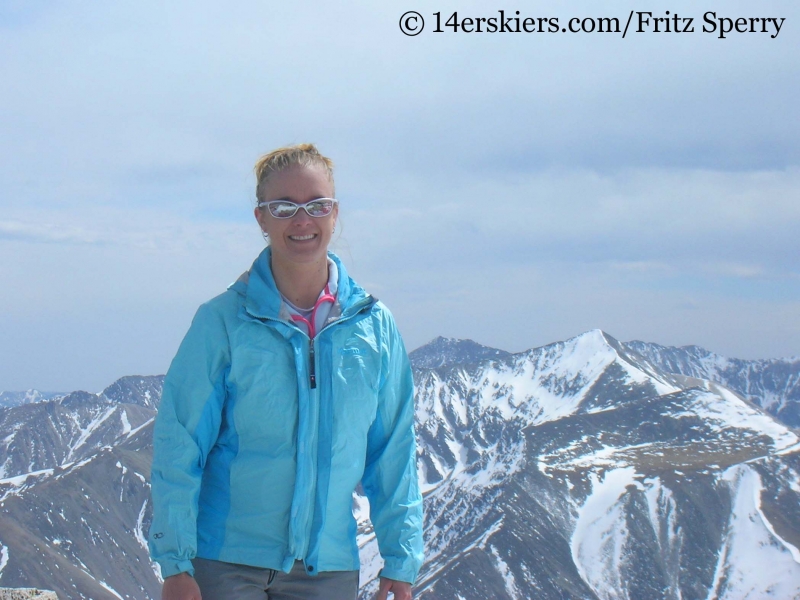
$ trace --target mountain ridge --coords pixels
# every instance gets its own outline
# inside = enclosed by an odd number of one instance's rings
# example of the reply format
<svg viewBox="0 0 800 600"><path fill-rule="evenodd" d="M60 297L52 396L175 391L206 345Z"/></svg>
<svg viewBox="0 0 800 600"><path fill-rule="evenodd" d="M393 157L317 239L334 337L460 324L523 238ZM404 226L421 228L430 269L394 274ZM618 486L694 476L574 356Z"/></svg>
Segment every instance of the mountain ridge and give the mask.
<svg viewBox="0 0 800 600"><path fill-rule="evenodd" d="M425 504L426 561L417 583L416 596L423 600L465 600L475 598L662 598L715 597L731 600L772 590L783 598L800 594L800 490L800 439L790 427L721 383L665 371L662 356L641 351L597 329L564 341L507 355L459 353L457 339L440 345L441 357L429 352L434 367L414 366L419 469ZM164 378L122 378L99 394L73 393L68 400L0 410L0 441L13 434L11 450L0 445L0 463L16 452L10 465L39 470L0 478L0 550L7 559L0 572L3 585L54 586L63 596L99 598L158 598L159 578L147 555L145 537L150 524L149 483L152 425ZM381 563L365 497L357 493L354 500L362 562L360 598L373 598ZM21 440L34 440L40 449L50 440L51 453L27 451ZM746 566L755 560L764 573L750 573Z"/></svg>

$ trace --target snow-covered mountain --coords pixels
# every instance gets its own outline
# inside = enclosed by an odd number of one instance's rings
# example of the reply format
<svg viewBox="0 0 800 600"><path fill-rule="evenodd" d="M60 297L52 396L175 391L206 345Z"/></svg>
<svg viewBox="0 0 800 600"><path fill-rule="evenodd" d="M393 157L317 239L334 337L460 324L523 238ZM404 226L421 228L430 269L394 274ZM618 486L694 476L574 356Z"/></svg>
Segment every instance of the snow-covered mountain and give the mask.
<svg viewBox="0 0 800 600"><path fill-rule="evenodd" d="M149 474L152 451L152 425L162 390L163 376L134 376L122 378L98 394L75 392L54 400L0 410L0 540L0 586L54 588L61 598L159 598L159 577L147 554L146 537L149 526Z"/></svg>
<svg viewBox="0 0 800 600"><path fill-rule="evenodd" d="M422 599L497 598L691 598L800 597L800 440L792 430L716 383L672 375L602 332L593 331L567 341L475 365L416 370L419 459L425 494L427 560L417 585ZM364 600L374 592L379 559L366 563L361 580L374 580L361 591ZM364 536L364 556L377 556L375 538Z"/></svg>
<svg viewBox="0 0 800 600"><path fill-rule="evenodd" d="M497 358L498 359L510 356L509 352L481 345L471 340L464 340L452 338L439 337L409 353L409 357L413 368L422 369L432 369L451 366L457 364L467 365L477 363L487 359Z"/></svg>
<svg viewBox="0 0 800 600"><path fill-rule="evenodd" d="M57 392L44 392L33 389L25 391L6 391L0 392L0 408L17 406L32 403L53 399L65 395Z"/></svg>
<svg viewBox="0 0 800 600"><path fill-rule="evenodd" d="M130 437L124 437L115 445L102 447L89 457L75 463L53 468L51 473L16 477L0 503L0 585L10 587L34 587L54 589L61 599L109 600L123 598L134 600L161 597L158 573L148 556L146 538L149 527L149 473L151 456L152 426L152 420Z"/></svg>
<svg viewBox="0 0 800 600"><path fill-rule="evenodd" d="M746 360L725 357L696 346L668 347L646 342L634 341L626 343L625 347L638 353L662 370L671 373L720 383L759 406L785 423L796 428L800 427L800 357L780 359Z"/></svg>
<svg viewBox="0 0 800 600"><path fill-rule="evenodd" d="M151 377L124 377L99 394L78 391L49 401L41 401L0 410L0 496L7 485L2 480L25 474L48 471L92 456L103 446L114 445L154 418L164 376Z"/></svg>
<svg viewBox="0 0 800 600"><path fill-rule="evenodd" d="M426 346L412 353L417 394L418 459L425 498L426 559L415 596L423 599L546 598L800 598L800 441L795 431L721 383L669 369L634 343L622 344L599 330L515 355L456 340L434 340L441 354ZM12 437L1 456L9 471L0 485L0 585L55 587L63 598L158 598L159 580L147 557L145 538L150 522L149 489L152 419L161 392L161 379L129 378L96 395L72 394L73 399L39 403L49 410L25 416L0 409L0 439ZM372 598L380 565L365 498L355 495L363 565L361 598Z"/></svg>

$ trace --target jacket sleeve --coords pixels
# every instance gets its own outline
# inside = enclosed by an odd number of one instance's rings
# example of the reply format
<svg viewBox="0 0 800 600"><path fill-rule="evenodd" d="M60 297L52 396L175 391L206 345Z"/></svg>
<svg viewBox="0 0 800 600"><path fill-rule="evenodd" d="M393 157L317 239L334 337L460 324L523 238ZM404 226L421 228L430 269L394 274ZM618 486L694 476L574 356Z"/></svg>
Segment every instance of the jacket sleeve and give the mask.
<svg viewBox="0 0 800 600"><path fill-rule="evenodd" d="M380 576L413 584L423 561L423 508L417 475L414 424L415 413L414 408L413 378L407 353L393 319L387 314L387 322L382 329L382 369L376 418L368 433L366 466L362 484L370 503L370 517L373 524L384 566Z"/></svg>
<svg viewBox="0 0 800 600"><path fill-rule="evenodd" d="M163 578L182 572L195 573L190 560L196 556L197 543L196 526L201 479L206 459L218 436L225 393L225 379L229 370L230 354L226 329L221 315L206 303L198 311L166 375L159 409L155 420L153 442L153 462L151 472L151 490L153 506L153 518L149 538L150 556L160 565Z"/></svg>

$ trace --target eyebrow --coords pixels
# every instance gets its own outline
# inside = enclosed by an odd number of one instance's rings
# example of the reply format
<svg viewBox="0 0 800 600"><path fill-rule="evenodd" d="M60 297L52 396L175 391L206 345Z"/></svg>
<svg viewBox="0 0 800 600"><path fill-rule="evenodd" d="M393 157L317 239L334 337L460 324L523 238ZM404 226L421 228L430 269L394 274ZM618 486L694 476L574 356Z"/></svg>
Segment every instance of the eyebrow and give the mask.
<svg viewBox="0 0 800 600"><path fill-rule="evenodd" d="M323 199L331 199L326 196L318 196L320 197L313 198L305 202L298 202L288 197L277 198L277 199L266 201L267 202L274 202L278 201L289 202L300 205Z"/></svg>

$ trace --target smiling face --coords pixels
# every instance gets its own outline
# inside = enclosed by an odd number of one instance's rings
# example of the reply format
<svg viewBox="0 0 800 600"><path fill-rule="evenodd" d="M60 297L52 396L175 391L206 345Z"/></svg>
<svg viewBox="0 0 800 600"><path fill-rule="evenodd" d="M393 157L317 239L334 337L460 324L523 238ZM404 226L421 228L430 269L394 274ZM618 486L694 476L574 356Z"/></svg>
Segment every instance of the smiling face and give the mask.
<svg viewBox="0 0 800 600"><path fill-rule="evenodd" d="M298 210L293 217L286 219L278 219L272 216L266 207L255 209L255 215L263 231L269 234L273 264L276 260L283 266L289 267L296 265L326 261L327 251L338 212L338 206L334 205L333 211L329 215L320 218L310 217L303 208ZM275 200L289 200L298 204L304 204L315 199L333 196L333 185L324 171L318 167L295 165L271 175L263 188L260 200L269 202Z"/></svg>

